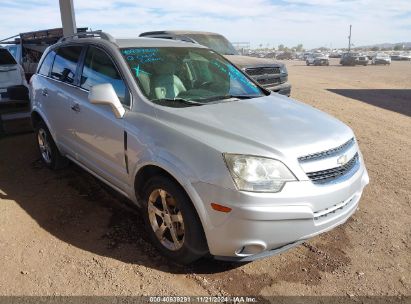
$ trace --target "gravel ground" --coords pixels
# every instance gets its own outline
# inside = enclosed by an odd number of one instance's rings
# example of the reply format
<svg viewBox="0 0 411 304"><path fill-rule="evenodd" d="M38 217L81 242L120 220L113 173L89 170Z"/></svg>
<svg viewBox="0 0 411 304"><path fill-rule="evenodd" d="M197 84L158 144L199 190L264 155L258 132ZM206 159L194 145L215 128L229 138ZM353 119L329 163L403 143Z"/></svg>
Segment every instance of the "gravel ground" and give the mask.
<svg viewBox="0 0 411 304"><path fill-rule="evenodd" d="M0 140L0 295L252 295L261 297L276 295L341 295L346 296L369 295L411 295L411 211L410 204L411 184L411 62L393 62L391 66L340 67L334 59L329 67L307 67L302 61L287 61L294 97L341 119L355 131L366 162L371 182L364 192L359 209L347 223L283 254L246 264L230 264L204 259L189 267L175 266L159 256L147 240L138 211L126 201L85 172L73 165L61 171L53 172L43 167L36 152L33 134L5 137Z"/></svg>

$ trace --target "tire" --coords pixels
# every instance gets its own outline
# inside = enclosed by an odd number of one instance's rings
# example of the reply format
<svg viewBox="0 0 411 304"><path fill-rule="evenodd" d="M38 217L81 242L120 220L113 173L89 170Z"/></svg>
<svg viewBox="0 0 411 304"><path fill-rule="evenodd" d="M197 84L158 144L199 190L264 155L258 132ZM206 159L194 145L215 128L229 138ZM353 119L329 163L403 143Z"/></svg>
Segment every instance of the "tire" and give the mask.
<svg viewBox="0 0 411 304"><path fill-rule="evenodd" d="M309 66L311 64L307 61L306 60L306 65Z"/></svg>
<svg viewBox="0 0 411 304"><path fill-rule="evenodd" d="M188 196L182 187L173 180L164 176L156 176L149 179L144 188L143 205L143 216L146 228L152 243L163 256L179 264L187 265L201 258L209 252L206 240L200 220L194 207ZM165 202L167 211L165 213L164 202ZM176 218L173 221L172 217Z"/></svg>
<svg viewBox="0 0 411 304"><path fill-rule="evenodd" d="M39 151L41 158L44 164L49 168L54 170L63 168L67 166L68 162L67 158L63 157L60 153L46 125L42 120L35 127L38 151Z"/></svg>

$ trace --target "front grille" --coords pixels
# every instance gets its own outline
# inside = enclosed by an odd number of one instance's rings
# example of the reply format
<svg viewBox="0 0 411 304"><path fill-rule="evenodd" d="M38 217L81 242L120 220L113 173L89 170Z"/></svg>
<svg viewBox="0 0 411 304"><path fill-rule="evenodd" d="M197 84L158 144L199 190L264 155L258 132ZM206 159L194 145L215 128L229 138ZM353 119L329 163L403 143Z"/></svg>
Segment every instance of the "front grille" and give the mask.
<svg viewBox="0 0 411 304"><path fill-rule="evenodd" d="M354 143L354 138L351 138L350 140L338 147L328 150L300 157L298 159L300 162L313 160L320 159L332 156L337 154L351 147Z"/></svg>
<svg viewBox="0 0 411 304"><path fill-rule="evenodd" d="M262 85L278 84L281 83L281 79L279 78L264 78L266 79L262 78L264 79L257 79L257 82Z"/></svg>
<svg viewBox="0 0 411 304"><path fill-rule="evenodd" d="M307 173L307 175L313 182L318 184L330 182L331 181L346 174L352 170L357 163L359 157L357 152L351 160L350 160L345 164L341 166L330 169L320 171L312 172Z"/></svg>
<svg viewBox="0 0 411 304"><path fill-rule="evenodd" d="M260 67L256 68L247 68L245 71L248 75L253 76L258 76L268 74L268 75L273 74L280 74L280 68L278 67Z"/></svg>

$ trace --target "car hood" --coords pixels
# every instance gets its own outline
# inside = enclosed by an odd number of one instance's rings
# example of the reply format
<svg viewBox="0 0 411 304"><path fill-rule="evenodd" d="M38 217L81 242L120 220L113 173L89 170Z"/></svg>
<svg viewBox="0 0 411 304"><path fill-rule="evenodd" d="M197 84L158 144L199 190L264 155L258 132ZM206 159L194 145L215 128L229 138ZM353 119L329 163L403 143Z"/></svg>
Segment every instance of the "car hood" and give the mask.
<svg viewBox="0 0 411 304"><path fill-rule="evenodd" d="M270 66L275 66L280 67L285 65L283 64L275 61L271 59L263 58L259 58L246 56L236 55L225 55L226 58L240 68Z"/></svg>
<svg viewBox="0 0 411 304"><path fill-rule="evenodd" d="M176 108L161 107L157 114L158 118L169 126L173 126L188 135L222 152L254 154L270 156L277 155L288 157L297 157L318 152L337 147L353 137L352 129L331 116L295 100L274 93L268 96L246 100L237 100L208 105L176 109Z"/></svg>

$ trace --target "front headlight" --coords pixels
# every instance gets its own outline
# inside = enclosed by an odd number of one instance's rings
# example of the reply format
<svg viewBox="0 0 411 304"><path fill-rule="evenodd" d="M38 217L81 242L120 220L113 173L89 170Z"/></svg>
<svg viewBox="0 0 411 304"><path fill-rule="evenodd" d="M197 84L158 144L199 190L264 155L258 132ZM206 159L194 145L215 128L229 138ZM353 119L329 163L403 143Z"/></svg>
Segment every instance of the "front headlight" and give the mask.
<svg viewBox="0 0 411 304"><path fill-rule="evenodd" d="M280 192L287 181L295 181L296 179L289 169L280 161L273 159L255 156L232 154L224 154L225 161L238 190L257 192Z"/></svg>
<svg viewBox="0 0 411 304"><path fill-rule="evenodd" d="M287 69L285 65L284 65L280 67L280 73L283 74L287 74L288 73Z"/></svg>

